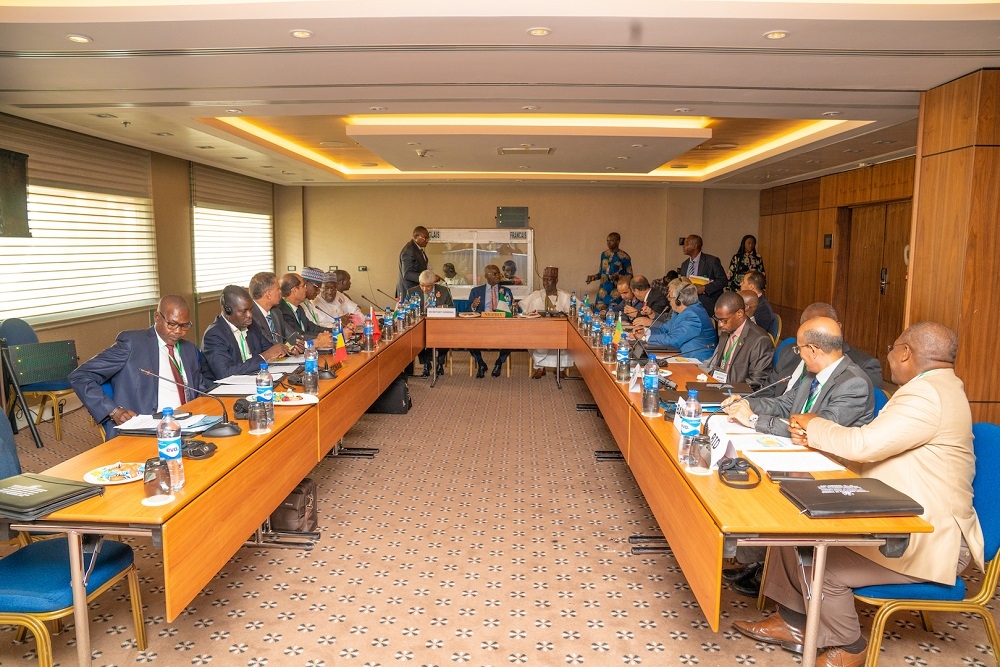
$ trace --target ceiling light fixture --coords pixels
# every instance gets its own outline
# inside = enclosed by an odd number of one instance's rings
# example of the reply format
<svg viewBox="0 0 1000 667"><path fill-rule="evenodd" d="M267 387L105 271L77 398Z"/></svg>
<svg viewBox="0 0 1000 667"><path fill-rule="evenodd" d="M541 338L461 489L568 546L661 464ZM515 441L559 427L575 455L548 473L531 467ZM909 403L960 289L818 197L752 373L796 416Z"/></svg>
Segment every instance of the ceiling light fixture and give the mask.
<svg viewBox="0 0 1000 667"><path fill-rule="evenodd" d="M631 147L634 148L644 148L647 146L644 144L632 144Z"/></svg>
<svg viewBox="0 0 1000 667"><path fill-rule="evenodd" d="M233 156L233 159L240 160L245 160L249 159L248 157L244 156Z"/></svg>
<svg viewBox="0 0 1000 667"><path fill-rule="evenodd" d="M711 149L722 150L729 150L739 148L739 144L733 143L717 143L710 146Z"/></svg>
<svg viewBox="0 0 1000 667"><path fill-rule="evenodd" d="M770 40L778 40L783 39L789 36L790 32L783 30L772 30L764 33L764 37Z"/></svg>
<svg viewBox="0 0 1000 667"><path fill-rule="evenodd" d="M828 117L833 117L841 115L841 112L837 111L827 111L829 112L824 112L820 115Z"/></svg>
<svg viewBox="0 0 1000 667"><path fill-rule="evenodd" d="M547 36L552 33L551 29L544 27L532 27L527 30L527 32L530 36L537 37L542 37Z"/></svg>
<svg viewBox="0 0 1000 667"><path fill-rule="evenodd" d="M875 145L889 145L897 143L897 141L893 140L877 140L872 142Z"/></svg>
<svg viewBox="0 0 1000 667"><path fill-rule="evenodd" d="M605 167L605 170L610 171L618 170L616 169L618 168L613 166L612 166Z"/></svg>
<svg viewBox="0 0 1000 667"><path fill-rule="evenodd" d="M293 37L299 39L307 39L313 37L313 32L309 30L305 29L294 29L296 30L291 30L289 34Z"/></svg>
<svg viewBox="0 0 1000 667"><path fill-rule="evenodd" d="M106 119L113 119L117 118L117 116L113 114L107 113L100 113L98 114L94 114L96 117Z"/></svg>
<svg viewBox="0 0 1000 667"><path fill-rule="evenodd" d="M525 105L527 106L522 106L522 110L527 111L536 111L540 109L540 107L535 105Z"/></svg>
<svg viewBox="0 0 1000 667"><path fill-rule="evenodd" d="M84 44L90 43L94 40L88 36L80 34L67 34L65 37L67 40L75 43Z"/></svg>
<svg viewBox="0 0 1000 667"><path fill-rule="evenodd" d="M196 146L196 148L206 150L210 149L214 149L216 147L208 145L203 145L205 146Z"/></svg>
<svg viewBox="0 0 1000 667"><path fill-rule="evenodd" d="M387 110L387 107L381 106L373 106L369 107L369 110L372 111L378 112Z"/></svg>
<svg viewBox="0 0 1000 667"><path fill-rule="evenodd" d="M234 114L241 114L243 113L241 109L232 108L230 109L226 109L227 113Z"/></svg>
<svg viewBox="0 0 1000 667"><path fill-rule="evenodd" d="M172 133L168 132L157 132L152 134L155 136L165 137L174 136Z"/></svg>
<svg viewBox="0 0 1000 667"><path fill-rule="evenodd" d="M845 153L862 153L863 151L862 149L858 148L847 148L842 151Z"/></svg>
<svg viewBox="0 0 1000 667"><path fill-rule="evenodd" d="M362 167L377 167L379 163L370 162L366 162L364 163L360 163L361 168Z"/></svg>
<svg viewBox="0 0 1000 667"><path fill-rule="evenodd" d="M627 156L617 156L617 159L620 160L626 160L631 159Z"/></svg>
<svg viewBox="0 0 1000 667"><path fill-rule="evenodd" d="M688 113L692 110L691 109L686 107L678 107L680 108L675 108L674 111L676 113Z"/></svg>

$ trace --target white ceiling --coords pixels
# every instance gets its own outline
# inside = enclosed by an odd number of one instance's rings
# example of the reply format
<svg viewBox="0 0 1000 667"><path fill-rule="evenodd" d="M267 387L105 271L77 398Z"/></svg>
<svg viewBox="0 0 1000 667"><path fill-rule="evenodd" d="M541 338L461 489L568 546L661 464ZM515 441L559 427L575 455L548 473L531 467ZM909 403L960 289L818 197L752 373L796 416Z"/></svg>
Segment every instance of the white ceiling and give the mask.
<svg viewBox="0 0 1000 667"><path fill-rule="evenodd" d="M101 2L0 2L0 111L287 184L347 183L336 172L198 119L238 114L242 117L339 117L362 114L605 114L748 119L777 119L865 121L865 125L764 158L706 180L717 186L760 187L913 153L920 92L982 67L1000 67L1000 5L993 3L652 2L556 1L490 3L465 0L284 2ZM563 145L525 170L544 183L548 161L570 160L556 170L580 173L580 181L602 180L610 155L621 155L609 134L558 139ZM434 138L438 152L453 157L456 171L480 171L477 181L521 178L497 167L520 157L496 158L497 137L482 133L443 132ZM408 140L421 141L406 133L389 140L355 134L353 138L402 172L387 181L431 181ZM648 171L688 148L663 140L652 157L630 164L627 171ZM510 137L517 142L544 146L555 141L545 131ZM64 38L69 32L90 36L92 44L74 44ZM766 40L762 34L779 28L790 35L781 41ZM526 30L539 25L552 29L548 37L530 37ZM313 31L311 40L290 37L293 28Z"/></svg>

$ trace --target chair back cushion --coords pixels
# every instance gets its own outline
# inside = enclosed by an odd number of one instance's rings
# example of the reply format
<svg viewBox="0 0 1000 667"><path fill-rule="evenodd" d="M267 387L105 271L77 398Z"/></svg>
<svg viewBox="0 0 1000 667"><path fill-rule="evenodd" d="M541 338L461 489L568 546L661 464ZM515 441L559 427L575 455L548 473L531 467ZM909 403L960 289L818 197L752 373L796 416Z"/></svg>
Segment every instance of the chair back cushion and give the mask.
<svg viewBox="0 0 1000 667"><path fill-rule="evenodd" d="M6 339L8 345L18 345L38 342L38 338L32 327L28 323L21 319L17 318L9 318L0 322L0 339Z"/></svg>
<svg viewBox="0 0 1000 667"><path fill-rule="evenodd" d="M874 411L873 416L877 417L883 407L887 404L889 397L885 390L879 387L874 387Z"/></svg>
<svg viewBox="0 0 1000 667"><path fill-rule="evenodd" d="M973 424L976 474L973 483L974 498L973 503L983 531L985 547L984 555L987 562L992 560L1000 549L1000 495L997 491L1000 486L1000 425L984 422Z"/></svg>

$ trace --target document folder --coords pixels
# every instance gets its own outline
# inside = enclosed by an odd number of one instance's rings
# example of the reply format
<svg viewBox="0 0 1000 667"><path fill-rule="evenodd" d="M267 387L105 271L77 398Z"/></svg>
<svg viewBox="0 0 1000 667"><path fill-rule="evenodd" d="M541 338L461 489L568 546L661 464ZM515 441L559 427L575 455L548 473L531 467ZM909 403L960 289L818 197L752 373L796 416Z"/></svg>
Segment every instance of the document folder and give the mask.
<svg viewBox="0 0 1000 667"><path fill-rule="evenodd" d="M0 480L0 516L21 521L32 521L91 497L102 495L105 487L84 482L52 477L31 473L25 473Z"/></svg>
<svg viewBox="0 0 1000 667"><path fill-rule="evenodd" d="M780 491L785 496L805 514L811 518L845 518L859 516L884 517L921 515L924 510L922 506L905 494L876 478L842 478L818 480L789 480L780 482Z"/></svg>

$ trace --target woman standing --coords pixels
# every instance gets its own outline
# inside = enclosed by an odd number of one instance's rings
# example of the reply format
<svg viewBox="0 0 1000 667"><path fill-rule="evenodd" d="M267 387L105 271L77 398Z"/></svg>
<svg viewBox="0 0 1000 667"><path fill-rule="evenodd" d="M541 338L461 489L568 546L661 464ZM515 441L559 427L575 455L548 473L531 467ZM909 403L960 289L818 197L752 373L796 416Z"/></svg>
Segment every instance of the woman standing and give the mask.
<svg viewBox="0 0 1000 667"><path fill-rule="evenodd" d="M756 253L756 237L748 234L743 237L738 252L732 257L729 269L730 278L728 288L733 291L739 291L743 276L750 270L759 271L762 275L766 275L762 258Z"/></svg>

